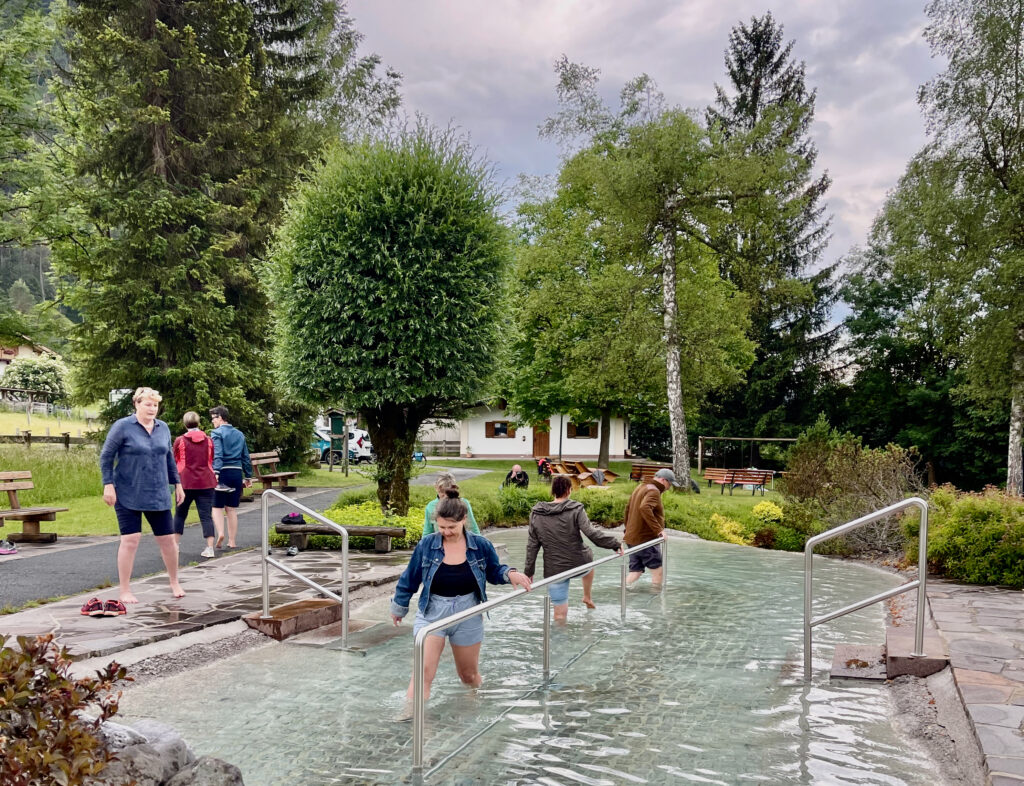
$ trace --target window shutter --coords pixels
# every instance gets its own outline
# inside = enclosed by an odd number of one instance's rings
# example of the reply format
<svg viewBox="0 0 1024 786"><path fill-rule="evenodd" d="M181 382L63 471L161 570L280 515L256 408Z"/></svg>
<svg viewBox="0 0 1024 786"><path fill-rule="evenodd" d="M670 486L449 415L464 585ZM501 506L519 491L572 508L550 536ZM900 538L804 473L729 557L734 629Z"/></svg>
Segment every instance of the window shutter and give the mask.
<svg viewBox="0 0 1024 786"><path fill-rule="evenodd" d="M599 435L599 423L596 421L589 423L589 437L593 439L597 439Z"/></svg>
<svg viewBox="0 0 1024 786"><path fill-rule="evenodd" d="M567 438L576 438L576 425L570 422L567 426Z"/></svg>
<svg viewBox="0 0 1024 786"><path fill-rule="evenodd" d="M516 431L515 427L510 424L507 429L507 435L510 439L511 438L515 437Z"/></svg>
<svg viewBox="0 0 1024 786"><path fill-rule="evenodd" d="M493 438L495 434L495 426L494 422L485 422L485 437L489 438Z"/></svg>

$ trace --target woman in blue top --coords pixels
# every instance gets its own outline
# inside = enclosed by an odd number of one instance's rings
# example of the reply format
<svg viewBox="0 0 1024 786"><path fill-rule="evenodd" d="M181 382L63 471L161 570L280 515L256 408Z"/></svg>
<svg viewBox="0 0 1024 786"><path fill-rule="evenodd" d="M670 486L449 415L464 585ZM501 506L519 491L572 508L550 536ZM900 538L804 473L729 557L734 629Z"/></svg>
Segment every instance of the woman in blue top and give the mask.
<svg viewBox="0 0 1024 786"><path fill-rule="evenodd" d="M162 398L154 389L140 386L134 393L135 414L118 420L111 426L100 454L104 503L114 507L118 522L120 538L117 560L119 579L119 601L128 604L139 602L129 588L134 560L141 537L141 521L144 514L156 538L168 575L173 597L178 598L185 594L177 580L178 550L175 539L168 486L174 484L176 503L181 504L184 499L184 491L173 456L170 430L165 422L156 418Z"/></svg>
<svg viewBox="0 0 1024 786"><path fill-rule="evenodd" d="M414 626L414 634L428 624L486 601L486 584L511 584L530 590L532 582L526 575L501 563L494 547L487 538L466 531L467 507L456 490L449 490L437 505L437 532L421 539L398 583L391 605L391 615L395 625L399 625L408 612L412 595L422 586ZM450 638L457 672L462 682L473 687L480 686L479 656L483 635L482 615L477 615L429 635L424 647L425 701L428 697L446 640ZM413 698L413 681L409 681L407 696Z"/></svg>

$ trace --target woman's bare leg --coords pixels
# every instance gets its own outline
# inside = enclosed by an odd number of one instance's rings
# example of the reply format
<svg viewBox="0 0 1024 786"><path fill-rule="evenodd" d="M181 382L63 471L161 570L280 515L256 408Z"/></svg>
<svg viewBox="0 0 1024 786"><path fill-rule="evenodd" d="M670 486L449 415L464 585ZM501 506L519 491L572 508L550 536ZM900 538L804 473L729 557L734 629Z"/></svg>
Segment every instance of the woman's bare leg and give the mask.
<svg viewBox="0 0 1024 786"><path fill-rule="evenodd" d="M137 599L130 589L130 584L135 556L141 537L141 532L120 536L117 560L119 579L119 599L126 604L138 603Z"/></svg>
<svg viewBox="0 0 1024 786"><path fill-rule="evenodd" d="M561 624L565 624L567 620L568 610L568 602L561 604L555 604L553 607L553 617L555 622Z"/></svg>
<svg viewBox="0 0 1024 786"><path fill-rule="evenodd" d="M216 547L220 548L224 541L224 509L215 507L210 510L216 534Z"/></svg>
<svg viewBox="0 0 1024 786"><path fill-rule="evenodd" d="M438 668L440 659L446 643L446 636L428 635L424 645L424 702L429 699L431 687ZM410 679L407 691L407 698L410 703L414 698L414 674Z"/></svg>
<svg viewBox="0 0 1024 786"><path fill-rule="evenodd" d="M177 574L179 553L177 545L175 541L175 536L173 535L156 536L156 540L160 549L161 555L168 575L173 597L178 598L182 597L186 594L178 582Z"/></svg>
<svg viewBox="0 0 1024 786"><path fill-rule="evenodd" d="M590 609L595 609L597 605L593 602L592 595L592 589L595 577L595 571L591 570L590 572L584 575L582 579L583 593L583 602L585 606Z"/></svg>
<svg viewBox="0 0 1024 786"><path fill-rule="evenodd" d="M228 546L235 549L236 545L238 527L237 508L227 507L226 509Z"/></svg>
<svg viewBox="0 0 1024 786"><path fill-rule="evenodd" d="M479 687L482 682L482 677L479 671L479 655L482 642L467 646L460 646L452 645L452 649L456 667L460 680L465 684L471 687Z"/></svg>

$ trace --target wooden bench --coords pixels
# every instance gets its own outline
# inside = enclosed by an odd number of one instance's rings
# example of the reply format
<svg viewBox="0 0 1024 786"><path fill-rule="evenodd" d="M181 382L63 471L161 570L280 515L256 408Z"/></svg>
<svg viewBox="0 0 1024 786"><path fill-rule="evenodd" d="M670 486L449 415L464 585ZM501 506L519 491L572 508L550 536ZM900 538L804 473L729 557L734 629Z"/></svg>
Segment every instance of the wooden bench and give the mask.
<svg viewBox="0 0 1024 786"><path fill-rule="evenodd" d="M584 462L580 461L573 461L568 463L576 469L581 485L585 487L594 486L598 485L596 480L593 476L593 471L586 466ZM600 470L604 477L603 485L608 485L618 478L618 474L607 469Z"/></svg>
<svg viewBox="0 0 1024 786"><path fill-rule="evenodd" d="M54 521L57 513L68 511L68 508L45 507L22 508L18 498L18 491L34 489L30 471L9 471L0 473L0 491L7 491L10 510L0 510L0 526L4 526L4 519L18 520L22 521L22 533L10 533L6 538L14 542L50 543L56 541L57 533L41 533L38 524L42 521Z"/></svg>
<svg viewBox="0 0 1024 786"><path fill-rule="evenodd" d="M662 469L672 469L672 465L637 462L631 465L630 475L630 479L639 482L651 482L656 472Z"/></svg>
<svg viewBox="0 0 1024 786"><path fill-rule="evenodd" d="M305 550L308 545L308 538L310 534L318 534L339 536L338 531L319 523L292 524L278 523L276 527L277 533L289 534L289 545L294 546L301 550ZM391 541L393 537L404 537L406 532L405 527L391 527L385 526L373 527L360 526L356 527L346 527L350 537L373 536L375 540L375 552L386 553L392 550Z"/></svg>
<svg viewBox="0 0 1024 786"><path fill-rule="evenodd" d="M280 460L277 451L250 454L250 458L254 474L254 479L260 482L264 488L253 491L254 496L258 496L264 492L273 488L275 482L279 483L279 490L283 492L295 491L296 487L288 484L288 481L298 476L299 472L279 472L275 470Z"/></svg>
<svg viewBox="0 0 1024 786"><path fill-rule="evenodd" d="M763 497L766 484L772 480L774 473L769 470L705 468L704 477L708 481L709 487L714 483L720 485L723 493L726 486L730 488L730 495L736 486L752 485L752 496L759 488Z"/></svg>

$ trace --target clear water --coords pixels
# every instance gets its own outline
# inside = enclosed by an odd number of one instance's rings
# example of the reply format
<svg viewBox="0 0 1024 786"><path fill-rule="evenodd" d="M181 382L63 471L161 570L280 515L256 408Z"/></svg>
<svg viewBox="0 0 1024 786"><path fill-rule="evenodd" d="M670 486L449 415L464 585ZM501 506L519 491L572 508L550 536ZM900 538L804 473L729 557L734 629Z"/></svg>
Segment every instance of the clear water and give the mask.
<svg viewBox="0 0 1024 786"><path fill-rule="evenodd" d="M553 631L551 664L554 682L541 690L541 596L501 607L490 615L482 654L483 688L473 693L460 684L446 652L427 711L426 748L428 783L497 784L936 784L943 780L925 756L895 730L893 707L883 684L830 683L827 674L834 642L881 644L883 623L880 605L816 629L813 683L802 684L802 556L676 538L671 543L668 589L662 596L643 589L630 593L626 624L618 616L618 562L599 570L595 588L596 611L583 611L578 581L573 582L568 626ZM213 755L239 765L248 786L276 784L390 784L409 780L412 724L396 723L410 672L412 638L410 633L371 649L365 657L284 643L256 649L130 690L120 705L125 718L154 717L176 726L199 755ZM820 559L816 564L817 612L836 608L899 583L893 576L859 565ZM496 536L509 548L511 564L521 565L526 533L517 530ZM374 608L385 619L386 604Z"/></svg>

